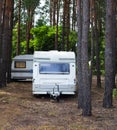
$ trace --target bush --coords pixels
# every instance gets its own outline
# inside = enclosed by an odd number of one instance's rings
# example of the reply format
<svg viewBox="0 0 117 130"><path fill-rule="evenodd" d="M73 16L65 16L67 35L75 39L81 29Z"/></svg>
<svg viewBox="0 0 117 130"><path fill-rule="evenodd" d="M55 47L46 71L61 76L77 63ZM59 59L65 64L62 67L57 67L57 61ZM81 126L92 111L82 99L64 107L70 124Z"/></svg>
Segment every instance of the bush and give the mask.
<svg viewBox="0 0 117 130"><path fill-rule="evenodd" d="M117 98L117 88L114 88L113 91L113 98Z"/></svg>

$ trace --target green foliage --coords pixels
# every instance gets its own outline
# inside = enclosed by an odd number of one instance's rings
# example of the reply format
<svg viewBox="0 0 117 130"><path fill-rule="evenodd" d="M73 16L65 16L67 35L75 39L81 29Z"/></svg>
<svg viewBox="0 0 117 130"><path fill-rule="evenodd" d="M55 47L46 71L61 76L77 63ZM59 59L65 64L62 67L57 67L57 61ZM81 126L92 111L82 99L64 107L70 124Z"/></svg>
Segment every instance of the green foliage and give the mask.
<svg viewBox="0 0 117 130"><path fill-rule="evenodd" d="M30 42L32 47L33 46L34 46L34 50L54 50L55 41L56 29L55 27L49 26L44 26L46 25L39 27L41 26L39 26L32 29L31 32L33 34L34 40L33 38ZM74 51L76 50L77 34L76 32L72 31L71 31L69 36L70 46L70 50ZM61 50L61 45L62 43L61 44L62 38L61 40L62 36L62 29L60 26L58 29L58 50Z"/></svg>
<svg viewBox="0 0 117 130"><path fill-rule="evenodd" d="M113 98L117 98L117 88L114 88L113 91Z"/></svg>
<svg viewBox="0 0 117 130"><path fill-rule="evenodd" d="M55 39L56 31L56 27L48 26L46 26L44 21L42 20L38 23L39 25L34 28L32 28L31 32L33 36L34 37L30 40L29 47L30 52L33 53L33 51L37 50L41 50L45 51L49 50L53 50L55 49L54 45L55 47ZM20 50L21 54L25 54L26 52L26 31L25 27L26 28L25 24L21 23L20 28ZM69 39L70 49L72 51L76 51L77 34L75 31L70 31ZM13 31L12 46L12 56L13 58L16 54L17 42L17 31L18 25L17 23L14 27ZM61 50L62 40L62 28L63 27L59 26L58 31L58 50Z"/></svg>
<svg viewBox="0 0 117 130"><path fill-rule="evenodd" d="M26 31L25 26L26 25L22 24L20 26L20 46L21 54L25 54L26 48ZM17 23L14 27L13 31L12 44L12 56L13 58L16 54L17 42L17 31L18 25Z"/></svg>
<svg viewBox="0 0 117 130"><path fill-rule="evenodd" d="M16 50L17 46L16 48L17 40L17 29L15 25L15 28L13 30L12 43L12 56L13 58L16 54Z"/></svg>
<svg viewBox="0 0 117 130"><path fill-rule="evenodd" d="M23 3L26 8L27 9L31 9L33 12L35 9L39 4L40 0L22 0Z"/></svg>
<svg viewBox="0 0 117 130"><path fill-rule="evenodd" d="M40 26L42 27L33 28L31 31L32 35L33 33L34 39L30 41L33 46L34 46L34 50L47 50L54 49L54 44L55 30L54 31L53 27L45 26Z"/></svg>
<svg viewBox="0 0 117 130"><path fill-rule="evenodd" d="M69 39L70 43L70 47L71 51L77 52L76 51L76 46L78 37L77 39L77 33L74 31L70 31Z"/></svg>
<svg viewBox="0 0 117 130"><path fill-rule="evenodd" d="M105 74L105 68L104 68L105 66L104 66L104 51L105 51L105 39L104 39L105 34L104 33L101 33L101 36L99 40L99 50L100 52L99 52L99 58L100 58L100 71L101 71L101 75L104 75ZM96 56L95 56L96 54L95 53L96 53L94 49L94 64L93 64L93 73L95 75L97 72L96 72ZM89 56L90 56L90 51L91 51L91 45L89 44ZM94 47L96 47L95 44ZM91 41L88 41L91 42ZM97 49L95 48L95 49Z"/></svg>
<svg viewBox="0 0 117 130"><path fill-rule="evenodd" d="M104 75L105 73L104 59L104 53L105 49L104 51L105 47L105 42L103 37L101 40L100 48L100 52L99 57L100 55L100 62L101 74Z"/></svg>
<svg viewBox="0 0 117 130"><path fill-rule="evenodd" d="M38 19L36 23L36 27L43 26L47 24L45 20L41 18L42 19Z"/></svg>

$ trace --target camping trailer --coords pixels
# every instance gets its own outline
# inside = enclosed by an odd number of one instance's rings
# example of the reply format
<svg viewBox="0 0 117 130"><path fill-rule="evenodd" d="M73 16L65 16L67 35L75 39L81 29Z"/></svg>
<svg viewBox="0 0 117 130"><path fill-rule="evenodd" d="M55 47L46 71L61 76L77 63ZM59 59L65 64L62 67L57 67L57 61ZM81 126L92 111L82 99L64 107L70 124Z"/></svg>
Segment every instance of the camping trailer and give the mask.
<svg viewBox="0 0 117 130"><path fill-rule="evenodd" d="M33 55L29 54L24 54L26 55L19 55L14 57L12 61L11 70L11 79L14 80L21 80L32 79L33 65Z"/></svg>
<svg viewBox="0 0 117 130"><path fill-rule="evenodd" d="M76 67L75 58L75 54L74 52L58 51L35 51L33 57L33 78L32 91L33 95L49 94L53 96L60 96L61 94L68 95L74 95L76 90Z"/></svg>

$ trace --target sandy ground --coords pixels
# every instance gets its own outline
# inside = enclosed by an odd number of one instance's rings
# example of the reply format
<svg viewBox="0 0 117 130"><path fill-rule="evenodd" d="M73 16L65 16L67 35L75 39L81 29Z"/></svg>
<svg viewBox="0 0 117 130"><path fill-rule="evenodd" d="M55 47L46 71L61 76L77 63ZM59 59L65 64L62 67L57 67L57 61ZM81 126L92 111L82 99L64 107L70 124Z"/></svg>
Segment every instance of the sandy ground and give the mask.
<svg viewBox="0 0 117 130"><path fill-rule="evenodd" d="M105 109L102 107L103 95L103 88L96 88L96 81L94 78L93 82L92 93L92 116L90 117L84 117L82 116L82 112L81 110L77 108L78 102L77 98L77 94L74 96L61 96L60 98L60 102L53 101L49 96L45 96L35 97L32 94L32 83L30 82L14 82L10 83L7 87L3 88L0 89L0 130L117 130L117 98L113 99L113 103L114 107L110 109Z"/></svg>

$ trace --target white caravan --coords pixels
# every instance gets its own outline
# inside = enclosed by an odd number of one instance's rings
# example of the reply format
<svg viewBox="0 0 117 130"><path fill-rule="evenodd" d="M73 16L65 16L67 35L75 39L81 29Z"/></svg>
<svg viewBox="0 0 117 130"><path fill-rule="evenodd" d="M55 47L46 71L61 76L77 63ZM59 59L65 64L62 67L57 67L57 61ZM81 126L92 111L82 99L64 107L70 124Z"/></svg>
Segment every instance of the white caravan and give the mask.
<svg viewBox="0 0 117 130"><path fill-rule="evenodd" d="M53 96L57 96L55 97L62 95L60 94L70 95L74 95L76 90L76 69L75 58L75 54L74 52L58 51L36 51L34 52L33 61L33 82L32 87L33 95L48 94L52 95Z"/></svg>
<svg viewBox="0 0 117 130"><path fill-rule="evenodd" d="M11 70L11 79L14 80L30 79L32 79L33 67L33 55L27 54L25 55L19 55L14 57L12 61Z"/></svg>

